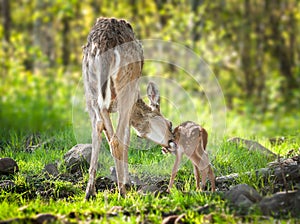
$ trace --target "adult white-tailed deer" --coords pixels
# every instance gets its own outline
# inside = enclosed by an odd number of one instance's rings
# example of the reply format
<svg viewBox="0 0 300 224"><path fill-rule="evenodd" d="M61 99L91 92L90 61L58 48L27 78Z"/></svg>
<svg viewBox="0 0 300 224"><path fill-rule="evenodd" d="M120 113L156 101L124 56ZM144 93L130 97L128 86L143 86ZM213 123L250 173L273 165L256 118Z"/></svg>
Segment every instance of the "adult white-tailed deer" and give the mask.
<svg viewBox="0 0 300 224"><path fill-rule="evenodd" d="M130 126L132 125L140 137L145 137L163 146L168 147L172 144L173 136L171 130L171 123L160 114L159 105L159 91L154 83L149 83L147 91L151 103L148 107L140 97L138 85L138 80L141 75L143 64L143 52L141 44L135 38L134 33L130 24L124 20L120 20L113 18L99 18L92 28L88 36L87 43L83 48L83 62L82 67L87 107L91 119L92 129L92 153L89 172L89 178L86 193L86 200L95 195L95 178L101 141L102 130L103 131L110 146L110 150L115 162L119 192L125 195L125 185L128 181L129 177L128 172L128 147L130 139ZM111 112L118 112L118 118L116 131L114 131L110 116Z"/></svg>
<svg viewBox="0 0 300 224"><path fill-rule="evenodd" d="M194 173L196 182L197 189L200 189L200 172L202 177L201 184L201 190L205 189L206 182L207 176L211 183L211 189L214 193L215 189L215 178L213 170L212 170L207 152L205 151L207 143L208 135L205 129L195 123L191 121L187 121L177 126L174 130L174 142L176 143L176 147L170 148L163 148L163 152L171 152L176 155L176 159L173 167L168 189L169 192L172 187L177 173L183 154L186 154L188 158L192 161L194 169Z"/></svg>

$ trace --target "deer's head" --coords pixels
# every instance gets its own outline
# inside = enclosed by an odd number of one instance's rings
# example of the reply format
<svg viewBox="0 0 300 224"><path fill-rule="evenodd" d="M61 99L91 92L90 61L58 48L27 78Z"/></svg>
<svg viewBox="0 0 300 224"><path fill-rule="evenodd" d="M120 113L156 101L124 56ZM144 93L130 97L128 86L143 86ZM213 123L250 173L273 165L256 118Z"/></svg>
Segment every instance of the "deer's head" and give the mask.
<svg viewBox="0 0 300 224"><path fill-rule="evenodd" d="M152 141L165 147L174 147L172 129L172 123L163 116L160 112L160 94L158 88L156 84L150 81L147 88L147 95L150 102L149 106L145 104L143 100L139 98L133 110L131 121L132 126L134 127L140 137L146 138Z"/></svg>

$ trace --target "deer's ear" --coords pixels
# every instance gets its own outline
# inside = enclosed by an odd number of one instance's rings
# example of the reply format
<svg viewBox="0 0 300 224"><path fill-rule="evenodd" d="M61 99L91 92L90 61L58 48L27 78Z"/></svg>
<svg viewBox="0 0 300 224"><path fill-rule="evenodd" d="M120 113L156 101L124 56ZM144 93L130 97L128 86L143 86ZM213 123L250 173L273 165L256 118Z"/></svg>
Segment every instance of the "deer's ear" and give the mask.
<svg viewBox="0 0 300 224"><path fill-rule="evenodd" d="M148 83L147 92L148 98L150 101L150 106L152 109L153 110L157 109L156 110L160 111L160 94L158 88L158 87L155 83L151 82Z"/></svg>

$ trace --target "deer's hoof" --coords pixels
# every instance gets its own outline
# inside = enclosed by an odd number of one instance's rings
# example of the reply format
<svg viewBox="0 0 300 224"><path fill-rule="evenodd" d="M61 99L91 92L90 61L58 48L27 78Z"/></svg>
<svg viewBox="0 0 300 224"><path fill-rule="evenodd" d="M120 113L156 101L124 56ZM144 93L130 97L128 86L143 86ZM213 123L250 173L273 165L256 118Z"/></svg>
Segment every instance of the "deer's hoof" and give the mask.
<svg viewBox="0 0 300 224"><path fill-rule="evenodd" d="M87 191L85 197L85 201L88 201L92 199L92 200L96 198L96 194L95 191Z"/></svg>
<svg viewBox="0 0 300 224"><path fill-rule="evenodd" d="M92 194L86 194L85 199L85 201L94 200L96 197L96 195Z"/></svg>
<svg viewBox="0 0 300 224"><path fill-rule="evenodd" d="M125 198L126 194L126 189L125 185L122 185L119 189L119 197L121 197Z"/></svg>

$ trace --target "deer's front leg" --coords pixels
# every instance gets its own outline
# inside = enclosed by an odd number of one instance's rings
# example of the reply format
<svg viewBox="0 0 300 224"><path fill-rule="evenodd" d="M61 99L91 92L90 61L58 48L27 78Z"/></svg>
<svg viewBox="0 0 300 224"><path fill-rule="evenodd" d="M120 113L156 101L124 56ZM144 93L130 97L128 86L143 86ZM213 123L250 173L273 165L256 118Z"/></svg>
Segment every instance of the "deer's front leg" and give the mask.
<svg viewBox="0 0 300 224"><path fill-rule="evenodd" d="M178 171L182 156L182 153L177 150L176 153L176 157L175 162L173 167L171 176L168 188L167 192L168 191L169 193L173 185L174 181L175 178Z"/></svg>
<svg viewBox="0 0 300 224"><path fill-rule="evenodd" d="M86 190L86 194L85 199L88 200L92 197L95 197L96 193L95 184L95 180L98 163L98 158L100 149L101 141L101 134L103 130L103 122L101 121L99 121L92 124L92 152L90 164L89 173L89 178Z"/></svg>

